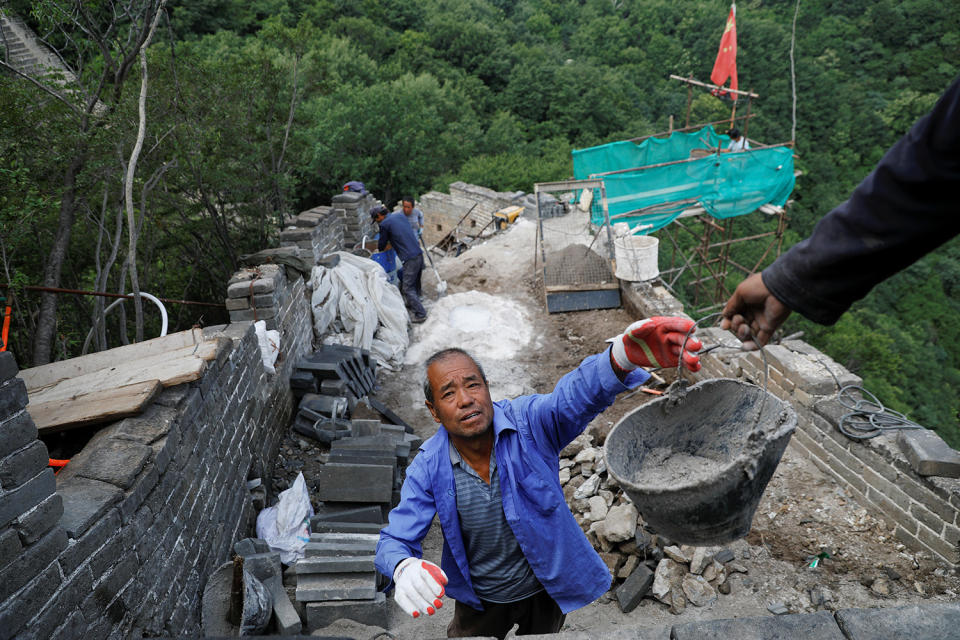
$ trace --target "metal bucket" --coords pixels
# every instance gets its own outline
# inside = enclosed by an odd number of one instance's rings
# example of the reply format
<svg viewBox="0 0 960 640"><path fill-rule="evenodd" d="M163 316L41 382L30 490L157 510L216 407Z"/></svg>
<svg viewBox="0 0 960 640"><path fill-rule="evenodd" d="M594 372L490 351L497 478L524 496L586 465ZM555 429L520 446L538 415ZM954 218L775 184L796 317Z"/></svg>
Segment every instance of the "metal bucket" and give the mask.
<svg viewBox="0 0 960 640"><path fill-rule="evenodd" d="M724 544L746 535L763 492L773 474L797 424L797 417L791 406L765 390L739 380L719 378L705 380L688 388L678 397L666 395L636 409L622 418L607 437L604 448L608 471L629 496L651 529L678 543L697 545Z"/></svg>

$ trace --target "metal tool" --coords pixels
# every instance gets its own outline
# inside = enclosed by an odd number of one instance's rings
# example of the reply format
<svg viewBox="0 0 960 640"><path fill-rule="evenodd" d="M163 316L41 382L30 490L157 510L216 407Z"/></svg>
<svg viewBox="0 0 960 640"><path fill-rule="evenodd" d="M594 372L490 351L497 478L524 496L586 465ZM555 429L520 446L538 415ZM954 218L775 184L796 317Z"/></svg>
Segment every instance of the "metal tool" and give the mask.
<svg viewBox="0 0 960 640"><path fill-rule="evenodd" d="M438 282L437 287L437 298L441 297L446 294L447 285L446 281L442 280L429 252L421 235L419 239L425 255L429 261L431 266L433 269Z"/></svg>

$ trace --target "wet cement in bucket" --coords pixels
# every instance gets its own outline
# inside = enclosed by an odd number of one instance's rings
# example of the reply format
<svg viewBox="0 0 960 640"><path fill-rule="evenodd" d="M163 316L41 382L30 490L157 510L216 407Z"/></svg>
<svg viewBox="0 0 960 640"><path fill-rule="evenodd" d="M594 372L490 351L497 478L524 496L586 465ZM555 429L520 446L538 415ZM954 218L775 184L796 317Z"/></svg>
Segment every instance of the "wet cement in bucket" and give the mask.
<svg viewBox="0 0 960 640"><path fill-rule="evenodd" d="M624 417L612 430L605 444L608 469L638 508L650 527L677 542L692 544L721 544L746 535L765 486L771 477L796 426L796 415L788 404L756 386L732 379L710 379L691 386L683 396L666 396L640 407Z"/></svg>

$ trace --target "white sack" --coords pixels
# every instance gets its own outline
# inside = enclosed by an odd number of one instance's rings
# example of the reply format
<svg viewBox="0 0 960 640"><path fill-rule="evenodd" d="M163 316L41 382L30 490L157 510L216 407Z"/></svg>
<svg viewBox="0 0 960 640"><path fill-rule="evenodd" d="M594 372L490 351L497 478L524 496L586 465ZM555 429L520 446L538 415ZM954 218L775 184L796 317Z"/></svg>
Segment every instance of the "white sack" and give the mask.
<svg viewBox="0 0 960 640"><path fill-rule="evenodd" d="M256 525L257 537L266 541L272 550L280 552L282 562L290 566L303 557L305 547L310 538L309 521L314 514L307 488L302 472L300 472L292 485L286 490L279 494L279 501L277 505L263 509L258 515Z"/></svg>

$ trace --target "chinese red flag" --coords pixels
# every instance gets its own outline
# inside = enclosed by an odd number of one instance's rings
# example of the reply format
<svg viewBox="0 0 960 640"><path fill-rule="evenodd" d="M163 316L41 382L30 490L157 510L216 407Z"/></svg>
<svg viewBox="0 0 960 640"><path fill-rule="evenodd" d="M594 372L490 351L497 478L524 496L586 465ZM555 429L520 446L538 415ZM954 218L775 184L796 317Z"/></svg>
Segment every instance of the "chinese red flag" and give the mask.
<svg viewBox="0 0 960 640"><path fill-rule="evenodd" d="M730 78L730 89L737 90L738 86L736 63L737 48L736 25L735 21L736 13L735 4L732 4L713 69L710 78L714 84L721 86ZM736 101L736 94L732 94L732 98ZM721 95L727 92L720 90Z"/></svg>

